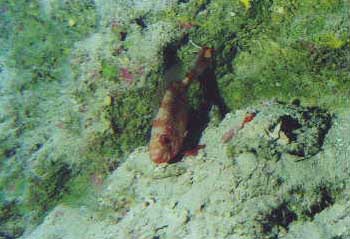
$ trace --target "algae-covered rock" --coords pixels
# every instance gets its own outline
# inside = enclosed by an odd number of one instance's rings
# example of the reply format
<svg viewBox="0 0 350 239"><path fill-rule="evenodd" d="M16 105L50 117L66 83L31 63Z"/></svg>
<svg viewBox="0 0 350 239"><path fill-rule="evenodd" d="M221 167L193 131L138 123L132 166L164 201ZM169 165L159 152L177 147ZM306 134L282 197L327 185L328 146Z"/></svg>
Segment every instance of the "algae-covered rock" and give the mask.
<svg viewBox="0 0 350 239"><path fill-rule="evenodd" d="M164 11L174 5L146 1L135 3L104 1L63 1L59 0L41 1L0 1L1 14L1 28L5 34L0 37L4 47L1 50L1 90L0 177L0 205L10 201L16 201L15 207L11 207L16 217L4 217L2 224L16 224L16 229L8 230L9 235L16 235L41 221L45 213L62 200L73 204L89 191L92 184L102 180L134 148L146 144L153 114L157 104L156 92L160 79L163 60L162 52L166 45L176 37L178 32L170 21L158 19L142 27L144 6ZM113 10L113 15L107 15L109 10Z"/></svg>
<svg viewBox="0 0 350 239"><path fill-rule="evenodd" d="M315 108L274 102L270 104L262 104L251 107L246 111L256 110L256 117L248 123L225 145L221 140L226 131L243 121L246 114L243 110L228 114L218 126L210 124L203 134L200 143L207 146L196 156L189 156L176 163L168 165L156 165L151 162L147 148L139 148L108 177L94 207L83 207L79 209L64 207L63 219L52 220L62 206L56 208L34 232L23 238L50 238L53 234L67 238L76 238L78 235L85 238L109 238L113 236L120 238L289 238L348 238L350 229L348 191L349 176L347 170L350 141L344 132L350 130L350 125L347 119L350 115L349 111L339 112L332 116L324 110L320 109L312 117L302 118L308 112L315 112ZM276 139L271 140L274 131L270 126L282 120L286 115L298 119L303 128L302 137L319 138L313 127L321 131L325 129L318 124L308 124L312 122L328 122L327 132L323 134L323 144L317 144L318 149L307 155L296 155L286 146L293 144L293 140L285 141L281 147L276 146ZM70 226L72 219L80 225L85 225L85 233ZM238 148L232 156L226 155L226 148L232 145ZM277 147L279 157L262 153ZM306 148L311 147L302 141L301 145ZM296 134L296 143L299 130L289 132ZM283 133L283 126L278 129ZM315 141L309 140L310 146ZM72 212L77 216L71 217Z"/></svg>
<svg viewBox="0 0 350 239"><path fill-rule="evenodd" d="M346 187L346 168L343 161L347 139L342 136L340 127L348 127L343 114L330 114L349 104L349 2L344 0L318 0L314 1L256 0L170 0L166 1L150 0L0 0L0 203L0 237L19 237L25 230L27 236L57 204L66 204L65 211L84 203L94 215L97 206L93 203L102 186L107 188L99 196L99 210L104 210L116 228L111 226L112 235L155 237L189 237L196 238L204 236L260 238L262 232L265 237L287 234L299 237L296 231L309 229L317 235L347 235L338 230L324 229L323 234L315 233L333 212L332 204L344 209L347 205L338 201ZM146 149L129 154L141 146L147 146L152 119L157 111L165 88L174 80L182 79L193 64L199 49L204 46L214 48L213 63L209 71L191 85L188 92L190 119L188 146L202 139L208 147L195 158L188 158L182 162L164 167L156 167L148 162ZM248 111L257 113L255 119L240 128L246 112L242 110L230 115L220 124L223 114L250 106ZM57 221L58 227L72 218L85 221L81 225L89 225L90 221L76 210L71 213L64 213L64 221ZM298 97L305 106L265 101L272 98L287 102ZM228 132L236 132L232 140L223 145L221 137ZM130 212L148 219L150 225L130 216ZM81 234L73 232L62 237L80 238ZM345 222L328 224L341 227ZM162 214L164 205L169 218ZM322 211L325 207L329 207L330 214ZM264 105L253 105L264 99ZM105 226L104 217L97 220ZM208 121L210 115L217 119ZM210 127L202 134L208 123ZM263 183L267 188L262 192Z"/></svg>
<svg viewBox="0 0 350 239"><path fill-rule="evenodd" d="M331 125L332 115L326 111L316 107L302 107L298 104L291 105L287 105L275 102L269 102L269 110L261 113L259 108L255 109L256 113L255 120L246 127L242 128L239 133L241 135L240 140L236 140L230 145L236 153L246 151L253 152L261 156L280 158L282 154L286 153L297 156L299 160L312 156L320 151L324 142L324 138L328 131Z"/></svg>

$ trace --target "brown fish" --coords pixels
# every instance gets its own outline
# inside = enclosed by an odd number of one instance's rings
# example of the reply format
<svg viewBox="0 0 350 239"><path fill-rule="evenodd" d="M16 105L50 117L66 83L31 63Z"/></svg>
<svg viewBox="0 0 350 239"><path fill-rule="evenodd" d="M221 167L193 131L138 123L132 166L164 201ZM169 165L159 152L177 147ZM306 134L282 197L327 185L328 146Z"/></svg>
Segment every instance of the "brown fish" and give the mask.
<svg viewBox="0 0 350 239"><path fill-rule="evenodd" d="M199 53L197 60L194 67L182 81L175 82L166 90L158 112L153 122L149 147L150 157L154 163L160 164L161 163L167 163L176 157L180 151L182 147L184 139L187 133L188 116L187 107L187 98L186 94L188 87L193 80L197 78L211 65L213 52L213 48L203 47Z"/></svg>

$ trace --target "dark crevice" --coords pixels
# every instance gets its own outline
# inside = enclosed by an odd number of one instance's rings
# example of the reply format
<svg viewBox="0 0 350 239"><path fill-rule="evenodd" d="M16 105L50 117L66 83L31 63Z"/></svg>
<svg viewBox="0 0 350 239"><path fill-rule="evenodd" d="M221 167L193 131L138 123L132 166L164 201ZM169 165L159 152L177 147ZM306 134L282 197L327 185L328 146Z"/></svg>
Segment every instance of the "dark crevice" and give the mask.
<svg viewBox="0 0 350 239"><path fill-rule="evenodd" d="M0 238L8 239L17 238L22 235L24 229L17 227L11 229L7 228L6 224L7 225L11 225L14 222L18 221L21 216L20 214L19 207L19 202L16 200L6 201L6 200L1 202L0 207Z"/></svg>
<svg viewBox="0 0 350 239"><path fill-rule="evenodd" d="M0 206L0 225L11 218L11 217L15 216L16 206L17 208L17 202L14 200L10 200L12 201L2 201L2 204Z"/></svg>
<svg viewBox="0 0 350 239"><path fill-rule="evenodd" d="M296 108L290 108L295 112L292 114L284 115L280 117L278 122L280 122L281 126L281 130L289 140L289 145L286 146L289 153L300 157L303 159L310 157L316 154L321 151L327 134L332 125L332 115L325 110L317 107L309 107L305 108L300 106L296 106Z"/></svg>
<svg viewBox="0 0 350 239"><path fill-rule="evenodd" d="M189 37L187 33L180 38L175 41L168 43L165 47L163 51L163 58L164 60L163 67L161 70L161 75L162 73L164 79L157 84L159 84L157 88L160 90L156 92L160 94L155 97L159 100L161 100L163 96L164 95L160 95L168 87L172 82L180 80L179 78L181 78L180 73L182 68L180 67L182 66L181 61L178 56L177 53L178 50L189 42Z"/></svg>
<svg viewBox="0 0 350 239"><path fill-rule="evenodd" d="M170 43L165 47L163 52L164 64L164 71L166 71L168 70L175 65L180 63L180 59L178 58L177 53L178 49L185 45L189 42L189 36L190 35L186 34L183 36L178 40Z"/></svg>
<svg viewBox="0 0 350 239"><path fill-rule="evenodd" d="M272 210L271 213L266 216L262 225L263 227L263 232L267 234L272 232L274 227L278 226L283 227L287 232L289 224L296 220L297 220L297 216L294 212L289 209L287 203L282 203L279 207Z"/></svg>
<svg viewBox="0 0 350 239"><path fill-rule="evenodd" d="M288 115L286 115L281 117L281 131L292 141L296 141L297 137L297 135L298 134L294 133L294 130L301 128L303 126L297 121L299 120L295 119Z"/></svg>
<svg viewBox="0 0 350 239"><path fill-rule="evenodd" d="M222 119L227 112L228 112L228 108L225 103L219 92L216 78L214 70L216 65L214 63L213 66L206 70L199 78L199 80L203 96L202 102L198 109L193 109L189 112L189 116L188 133L189 137L185 139L184 150L189 150L196 147L198 144L203 131L207 126L210 120L209 116L209 112L212 106L216 105L219 109Z"/></svg>
<svg viewBox="0 0 350 239"><path fill-rule="evenodd" d="M265 19L270 19L271 17L272 5L273 7L274 1L272 0L268 0L266 1L251 1L251 6L249 9L249 16L252 18L256 19L256 21L260 24L267 20Z"/></svg>
<svg viewBox="0 0 350 239"><path fill-rule="evenodd" d="M13 148L5 150L5 154L4 152L6 158L8 158L14 156L16 153L16 148Z"/></svg>
<svg viewBox="0 0 350 239"><path fill-rule="evenodd" d="M234 44L234 41L235 43L237 39L237 35L234 31L230 33L222 33L226 35L223 37L226 44L221 44L216 50L216 52L220 52L220 56L218 53L217 60L218 64L217 67L220 68L224 67L227 70L223 71L222 71L220 75L218 75L219 78L223 76L222 74L225 74L225 72L234 72L233 65L232 63L238 52L238 44Z"/></svg>
<svg viewBox="0 0 350 239"><path fill-rule="evenodd" d="M121 41L125 41L127 36L127 32L123 31L122 31L118 34L120 34L120 39Z"/></svg>
<svg viewBox="0 0 350 239"><path fill-rule="evenodd" d="M304 119L309 119L313 117L315 116L313 115L318 115L322 116L322 120L321 125L318 132L317 139L318 146L321 148L322 147L324 143L325 137L332 125L332 115L328 113L324 110L317 107L310 107L307 112L303 115Z"/></svg>
<svg viewBox="0 0 350 239"><path fill-rule="evenodd" d="M47 191L47 194L48 198L53 199L59 198L63 191L67 190L67 184L70 179L71 179L72 175L72 171L69 166L69 165L64 163L60 163L60 165L56 165L55 161L52 166L52 170L54 170L48 179L45 180L40 182L42 187L46 189L49 189L49 185L51 187L52 185L52 191L51 189Z"/></svg>
<svg viewBox="0 0 350 239"><path fill-rule="evenodd" d="M213 68L208 70L203 76L200 80L201 87L203 91L205 101L203 105L206 110L207 107L209 111L212 105L214 105L218 106L220 113L221 117L225 117L223 116L228 113L229 110L222 97L219 92L219 88L217 82L216 76L214 71L215 67L213 64Z"/></svg>
<svg viewBox="0 0 350 239"><path fill-rule="evenodd" d="M328 189L324 187L323 186L320 190L320 200L312 205L311 206L309 210L305 212L305 215L313 219L315 215L319 213L328 207L334 204L334 199Z"/></svg>
<svg viewBox="0 0 350 239"><path fill-rule="evenodd" d="M7 239L15 239L16 237L8 233L4 232L1 232L0 230L0 238Z"/></svg>
<svg viewBox="0 0 350 239"><path fill-rule="evenodd" d="M141 16L139 17L135 19L134 18L135 23L143 29L141 30L143 30L148 27L147 26L145 19L147 18L145 16Z"/></svg>

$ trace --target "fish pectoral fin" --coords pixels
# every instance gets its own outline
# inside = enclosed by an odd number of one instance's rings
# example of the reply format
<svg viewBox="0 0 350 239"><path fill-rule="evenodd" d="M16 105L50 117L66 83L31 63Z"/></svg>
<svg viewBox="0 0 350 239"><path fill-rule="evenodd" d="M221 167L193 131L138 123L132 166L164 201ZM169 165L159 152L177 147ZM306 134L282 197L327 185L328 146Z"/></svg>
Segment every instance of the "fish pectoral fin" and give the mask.
<svg viewBox="0 0 350 239"><path fill-rule="evenodd" d="M186 137L188 133L188 131L186 131L183 133L183 137Z"/></svg>

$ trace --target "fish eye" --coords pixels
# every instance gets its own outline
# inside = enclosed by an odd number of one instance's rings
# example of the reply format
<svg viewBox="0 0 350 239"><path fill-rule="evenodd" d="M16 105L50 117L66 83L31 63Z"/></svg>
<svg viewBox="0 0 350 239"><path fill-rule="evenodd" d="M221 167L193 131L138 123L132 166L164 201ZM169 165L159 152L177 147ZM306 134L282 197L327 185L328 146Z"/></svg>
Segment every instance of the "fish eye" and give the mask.
<svg viewBox="0 0 350 239"><path fill-rule="evenodd" d="M171 142L170 138L166 135L161 135L160 138L161 143L167 145L171 143Z"/></svg>

